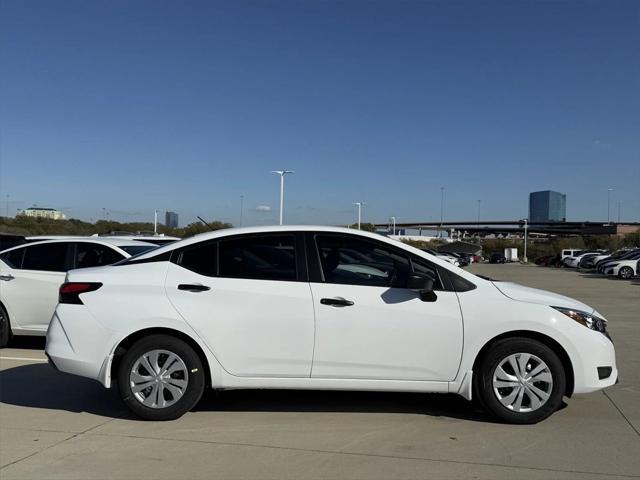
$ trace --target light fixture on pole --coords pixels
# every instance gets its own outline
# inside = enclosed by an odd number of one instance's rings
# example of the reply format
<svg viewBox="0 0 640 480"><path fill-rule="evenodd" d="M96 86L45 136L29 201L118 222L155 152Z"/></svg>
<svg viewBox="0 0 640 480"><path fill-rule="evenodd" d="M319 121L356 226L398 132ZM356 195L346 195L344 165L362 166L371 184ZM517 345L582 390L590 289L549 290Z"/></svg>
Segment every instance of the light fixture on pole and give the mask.
<svg viewBox="0 0 640 480"><path fill-rule="evenodd" d="M359 231L361 228L361 212L362 206L366 205L366 202L354 202L353 205L356 205L358 208L358 218L357 227Z"/></svg>
<svg viewBox="0 0 640 480"><path fill-rule="evenodd" d="M397 217L394 216L390 217L390 219L392 222L392 235L396 236L396 218Z"/></svg>
<svg viewBox="0 0 640 480"><path fill-rule="evenodd" d="M291 174L295 171L283 170L278 171L274 171L270 172L280 175L280 203L279 224L282 225L283 223L283 218L284 196L284 178L286 174Z"/></svg>

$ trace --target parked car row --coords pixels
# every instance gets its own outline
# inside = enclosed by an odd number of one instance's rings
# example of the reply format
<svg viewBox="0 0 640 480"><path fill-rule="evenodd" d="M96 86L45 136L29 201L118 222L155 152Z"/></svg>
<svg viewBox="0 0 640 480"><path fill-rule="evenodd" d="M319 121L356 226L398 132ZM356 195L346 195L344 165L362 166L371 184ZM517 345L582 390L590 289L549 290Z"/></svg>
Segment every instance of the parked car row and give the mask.
<svg viewBox="0 0 640 480"><path fill-rule="evenodd" d="M27 335L44 336L58 299L58 291L65 278L67 271L74 269L81 269L109 265L158 247L151 243L112 237L60 237L54 240L31 241L3 250L0 254L0 347L4 347L12 335Z"/></svg>
<svg viewBox="0 0 640 480"><path fill-rule="evenodd" d="M640 268L638 265L640 261L640 248L633 249L622 249L612 253L602 250L563 250L560 254L554 255L543 256L536 259L535 264L543 266L552 266L570 268L576 268L577 270L594 271L606 276L612 276L624 279L629 279L640 275Z"/></svg>

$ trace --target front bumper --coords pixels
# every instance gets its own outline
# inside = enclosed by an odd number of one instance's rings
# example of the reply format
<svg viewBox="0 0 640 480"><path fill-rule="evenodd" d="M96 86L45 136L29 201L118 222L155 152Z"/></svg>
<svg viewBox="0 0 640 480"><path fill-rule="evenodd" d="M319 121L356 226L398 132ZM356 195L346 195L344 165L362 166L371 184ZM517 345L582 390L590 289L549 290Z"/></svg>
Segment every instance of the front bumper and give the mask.
<svg viewBox="0 0 640 480"><path fill-rule="evenodd" d="M603 389L611 386L617 383L618 373L616 362L614 345L609 337L599 332L589 331L589 340L586 342L581 342L581 347L578 353L578 358L573 361L575 379L574 394L588 393Z"/></svg>

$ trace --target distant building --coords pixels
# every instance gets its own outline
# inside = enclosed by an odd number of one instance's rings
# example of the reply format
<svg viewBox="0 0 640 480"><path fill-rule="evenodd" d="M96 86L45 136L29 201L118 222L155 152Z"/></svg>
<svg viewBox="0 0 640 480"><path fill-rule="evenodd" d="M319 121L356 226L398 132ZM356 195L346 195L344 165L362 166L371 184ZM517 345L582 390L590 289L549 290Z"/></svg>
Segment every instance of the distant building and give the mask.
<svg viewBox="0 0 640 480"><path fill-rule="evenodd" d="M178 226L178 213L169 211L165 211L165 225L168 227L173 228L177 228Z"/></svg>
<svg viewBox="0 0 640 480"><path fill-rule="evenodd" d="M56 220L62 220L67 219L63 212L52 208L36 207L31 207L23 210L18 213L18 215L27 216L27 217L46 218Z"/></svg>
<svg viewBox="0 0 640 480"><path fill-rule="evenodd" d="M566 221L566 195L558 192L548 190L529 193L529 222L562 222Z"/></svg>

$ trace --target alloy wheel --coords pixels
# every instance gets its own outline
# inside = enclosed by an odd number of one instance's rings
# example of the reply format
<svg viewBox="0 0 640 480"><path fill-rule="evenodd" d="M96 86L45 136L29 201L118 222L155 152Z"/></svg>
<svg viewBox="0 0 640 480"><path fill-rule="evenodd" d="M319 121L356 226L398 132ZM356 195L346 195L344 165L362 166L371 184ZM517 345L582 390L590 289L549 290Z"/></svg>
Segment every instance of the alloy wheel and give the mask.
<svg viewBox="0 0 640 480"><path fill-rule="evenodd" d="M140 356L134 363L130 372L129 379L131 390L135 398L142 404L148 407L156 409L169 407L175 404L185 393L188 385L188 372L185 362L176 354L167 350L152 350Z"/></svg>
<svg viewBox="0 0 640 480"><path fill-rule="evenodd" d="M527 353L514 353L503 359L494 370L492 384L494 393L499 402L506 408L517 413L525 413L534 411L542 407L550 397L553 389L553 378L550 370L546 363L535 355Z"/></svg>

